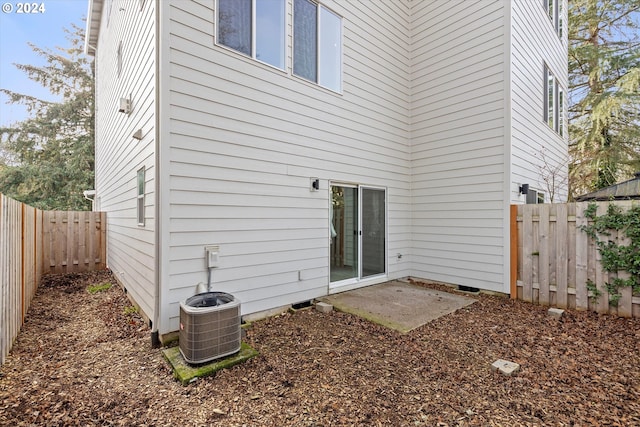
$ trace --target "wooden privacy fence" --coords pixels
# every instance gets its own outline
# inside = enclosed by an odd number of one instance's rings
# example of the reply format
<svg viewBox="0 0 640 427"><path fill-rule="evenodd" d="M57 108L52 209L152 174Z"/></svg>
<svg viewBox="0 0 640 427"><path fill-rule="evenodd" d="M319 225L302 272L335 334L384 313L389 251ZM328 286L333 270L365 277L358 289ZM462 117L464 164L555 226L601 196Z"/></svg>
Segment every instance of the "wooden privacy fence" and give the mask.
<svg viewBox="0 0 640 427"><path fill-rule="evenodd" d="M603 271L600 254L594 241L580 227L590 224L585 212L590 203L511 205L511 272L511 296L525 301L563 308L572 308L580 310L593 310L603 314L607 313L627 317L640 317L640 295L633 295L631 287L621 288L622 296L616 304L609 304L609 295L606 290L605 283L613 281L617 274ZM597 216L605 214L610 203L618 205L626 212L632 205L633 201L617 201L615 202L598 202ZM586 284L591 281L602 292L595 299ZM624 243L615 231L611 236L599 236L603 240L615 240L619 244Z"/></svg>
<svg viewBox="0 0 640 427"><path fill-rule="evenodd" d="M43 274L52 273L67 273L97 270L106 268L106 212L72 211L42 211L26 205L0 194L0 365L3 363L24 321L25 316Z"/></svg>

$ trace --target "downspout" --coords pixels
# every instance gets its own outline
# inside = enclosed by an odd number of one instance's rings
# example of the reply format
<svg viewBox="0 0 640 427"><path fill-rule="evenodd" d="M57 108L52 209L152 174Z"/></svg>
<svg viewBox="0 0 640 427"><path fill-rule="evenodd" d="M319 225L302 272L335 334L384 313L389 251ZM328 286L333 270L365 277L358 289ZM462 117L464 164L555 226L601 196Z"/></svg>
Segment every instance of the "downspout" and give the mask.
<svg viewBox="0 0 640 427"><path fill-rule="evenodd" d="M505 93L503 108L504 108L504 150L503 211L503 292L507 294L512 294L511 277L512 274L511 269L511 202L513 150L513 122L512 111L513 105L512 101L513 87L512 51L513 35L512 26L513 26L514 6L513 2L506 0L502 3L505 10L504 16L505 18L503 44L504 42L504 55L503 60L504 84L503 89Z"/></svg>
<svg viewBox="0 0 640 427"><path fill-rule="evenodd" d="M161 346L158 327L159 323L161 280L161 265L160 258L162 253L160 245L162 240L161 236L160 197L161 191L159 191L160 185L160 131L159 126L161 121L159 120L160 110L160 22L160 14L161 2L156 2L155 7L155 73L154 78L155 82L154 119L154 134L155 190L155 237L154 241L155 261L154 277L155 287L155 297L151 336L151 344L153 348L157 348Z"/></svg>

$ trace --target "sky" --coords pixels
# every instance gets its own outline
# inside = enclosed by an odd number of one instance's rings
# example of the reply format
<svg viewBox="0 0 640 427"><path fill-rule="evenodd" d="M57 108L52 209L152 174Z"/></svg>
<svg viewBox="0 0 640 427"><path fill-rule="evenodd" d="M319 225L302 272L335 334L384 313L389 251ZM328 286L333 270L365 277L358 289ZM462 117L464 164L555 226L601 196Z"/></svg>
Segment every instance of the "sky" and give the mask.
<svg viewBox="0 0 640 427"><path fill-rule="evenodd" d="M64 28L71 28L72 23L84 28L88 7L88 0L48 0L24 2L0 0L1 7L0 16L0 88L31 95L47 100L57 100L48 91L37 83L30 80L25 73L17 69L13 63L41 66L47 62L32 50L28 44L29 42L41 48L50 48L61 47L65 48L70 46L65 37ZM28 116L24 107L5 103L9 100L4 94L0 94L0 127L8 125L24 119ZM30 4L37 3L40 10L36 13L18 13L19 4ZM26 11L23 5L22 12Z"/></svg>

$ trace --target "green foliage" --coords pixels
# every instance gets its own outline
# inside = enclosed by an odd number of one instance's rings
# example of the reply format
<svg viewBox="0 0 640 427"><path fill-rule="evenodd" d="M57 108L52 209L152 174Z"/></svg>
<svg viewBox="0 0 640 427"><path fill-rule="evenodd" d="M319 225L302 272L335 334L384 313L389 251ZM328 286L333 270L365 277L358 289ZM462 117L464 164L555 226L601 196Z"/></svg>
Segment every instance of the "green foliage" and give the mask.
<svg viewBox="0 0 640 427"><path fill-rule="evenodd" d="M31 115L28 119L0 129L0 192L20 201L42 209L56 210L85 210L90 208L90 204L83 196L83 190L93 189L94 171L94 83L92 65L83 54L84 30L74 25L72 31L64 29L71 47L65 49L59 48L55 51L30 45L35 52L46 59L47 65L40 67L15 63L17 68L26 73L30 79L47 88L52 94L63 97L61 102L49 102L3 88L0 91L9 97L9 103L24 104Z"/></svg>
<svg viewBox="0 0 640 427"><path fill-rule="evenodd" d="M580 227L587 235L593 239L601 256L601 263L604 271L616 273L626 272L630 275L627 279L617 278L604 284L609 295L609 303L615 306L621 297L620 289L624 287L632 287L634 293L640 292L640 206L637 205L625 212L617 205L609 204L606 214L597 216L597 204L591 203L585 211L585 217L591 220L590 225ZM603 241L599 236L611 236L613 231L628 238L629 243L625 245L616 243L617 239ZM589 281L587 287L594 299L602 294L593 282Z"/></svg>
<svg viewBox="0 0 640 427"><path fill-rule="evenodd" d="M94 294L108 290L112 287L112 284L108 282L104 282L106 283L97 284L88 286L87 290L90 294Z"/></svg>
<svg viewBox="0 0 640 427"><path fill-rule="evenodd" d="M572 160L570 164L570 191L574 196L611 185L625 178L630 178L640 165L640 124L639 120L640 54L640 39L638 30L640 26L640 0L603 1L597 0L569 0L569 90L572 103L569 108L570 153Z"/></svg>
<svg viewBox="0 0 640 427"><path fill-rule="evenodd" d="M138 313L138 311L137 307L133 306L126 306L124 309L124 314L127 316L131 316Z"/></svg>
<svg viewBox="0 0 640 427"><path fill-rule="evenodd" d="M587 279L586 287L588 291L591 295L589 296L593 299L591 300L594 301L601 295L601 291L599 290L594 282L589 279L588 281Z"/></svg>

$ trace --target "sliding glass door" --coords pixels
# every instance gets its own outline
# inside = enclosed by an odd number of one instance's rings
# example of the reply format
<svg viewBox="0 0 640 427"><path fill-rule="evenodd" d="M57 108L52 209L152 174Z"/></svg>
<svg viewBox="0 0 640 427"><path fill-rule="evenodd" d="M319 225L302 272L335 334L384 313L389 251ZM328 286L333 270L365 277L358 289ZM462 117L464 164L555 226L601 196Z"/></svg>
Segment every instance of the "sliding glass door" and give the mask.
<svg viewBox="0 0 640 427"><path fill-rule="evenodd" d="M335 287L355 283L361 279L386 274L386 193L384 189L358 186L336 184L331 186L331 215L330 230L331 240L330 263L330 277L331 287Z"/></svg>

